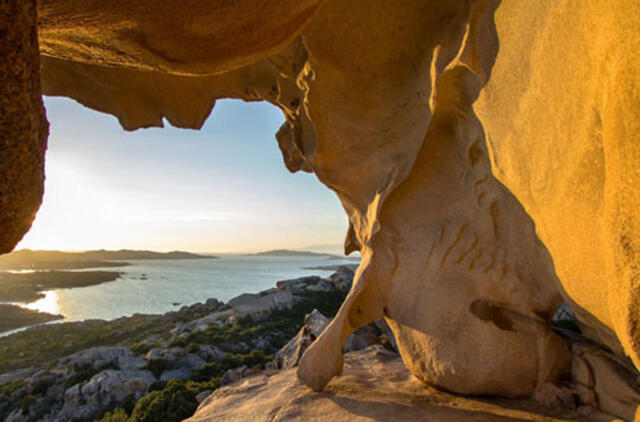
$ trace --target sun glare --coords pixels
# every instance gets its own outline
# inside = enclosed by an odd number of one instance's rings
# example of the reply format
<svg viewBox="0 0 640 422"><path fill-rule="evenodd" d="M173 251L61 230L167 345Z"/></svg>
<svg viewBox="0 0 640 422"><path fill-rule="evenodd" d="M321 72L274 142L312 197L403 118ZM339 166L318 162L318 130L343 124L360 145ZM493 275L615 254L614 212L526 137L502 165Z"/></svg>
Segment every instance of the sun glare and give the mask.
<svg viewBox="0 0 640 422"><path fill-rule="evenodd" d="M40 312L48 313L56 315L60 313L60 309L57 292L52 291L44 291L44 297L36 301L23 306L25 308Z"/></svg>
<svg viewBox="0 0 640 422"><path fill-rule="evenodd" d="M91 181L86 173L79 171L59 160L47 160L45 192L42 205L37 215L32 228L17 248L46 249L70 249L70 245L76 245L87 248L98 247L101 240L108 238L113 231L112 221L126 221L126 214L117 207L118 202L109 197L108 192L91 187Z"/></svg>

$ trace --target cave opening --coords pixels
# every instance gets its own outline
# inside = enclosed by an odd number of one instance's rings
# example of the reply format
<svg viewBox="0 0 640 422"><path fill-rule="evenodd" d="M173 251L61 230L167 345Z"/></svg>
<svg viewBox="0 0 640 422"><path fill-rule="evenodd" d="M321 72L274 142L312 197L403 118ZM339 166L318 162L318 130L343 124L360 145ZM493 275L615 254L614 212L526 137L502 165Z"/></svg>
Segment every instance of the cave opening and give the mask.
<svg viewBox="0 0 640 422"><path fill-rule="evenodd" d="M51 127L46 162L45 197L32 228L16 248L72 250L105 249L149 249L162 251L179 250L220 253L253 252L270 249L290 249L329 244L337 252L347 227L346 217L333 193L318 182L314 175L301 172L292 175L285 168L274 136L283 120L281 113L268 103L248 103L237 100L218 101L213 112L201 130L197 131L174 128L165 121L165 127L124 132L114 117L86 108L72 100L60 97L44 97Z"/></svg>

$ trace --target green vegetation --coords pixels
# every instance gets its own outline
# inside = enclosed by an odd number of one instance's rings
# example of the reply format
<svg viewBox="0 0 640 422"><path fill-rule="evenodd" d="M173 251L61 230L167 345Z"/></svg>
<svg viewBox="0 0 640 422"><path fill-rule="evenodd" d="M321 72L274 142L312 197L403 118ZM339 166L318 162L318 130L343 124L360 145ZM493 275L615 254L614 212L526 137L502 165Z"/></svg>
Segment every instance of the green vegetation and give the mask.
<svg viewBox="0 0 640 422"><path fill-rule="evenodd" d="M52 361L91 347L115 345L128 345L140 342L154 334L170 336L167 332L172 327L171 320L160 315L138 315L128 318L122 318L112 321L89 321L74 323L57 324L35 327L28 330L4 337L0 337L0 374L27 367L45 365Z"/></svg>
<svg viewBox="0 0 640 422"><path fill-rule="evenodd" d="M26 395L22 400L20 408L23 415L27 415L29 412L29 408L35 403L36 399L33 395Z"/></svg>
<svg viewBox="0 0 640 422"><path fill-rule="evenodd" d="M117 408L112 411L105 413L102 418L96 422L128 422L129 418L128 414L123 408Z"/></svg>
<svg viewBox="0 0 640 422"><path fill-rule="evenodd" d="M160 359L153 359L149 361L147 365L149 369L156 378L160 378L161 374L168 368L168 364L166 360L162 359L158 358Z"/></svg>
<svg viewBox="0 0 640 422"><path fill-rule="evenodd" d="M135 354L138 355L145 355L152 349L157 348L161 348L162 346L156 343L142 342L138 343L136 343L130 346L131 351Z"/></svg>
<svg viewBox="0 0 640 422"><path fill-rule="evenodd" d="M0 385L0 393L6 394L7 395L11 395L13 392L22 387L26 384L26 379L22 378L18 379L16 379L7 383Z"/></svg>
<svg viewBox="0 0 640 422"><path fill-rule="evenodd" d="M196 398L197 393L186 386L184 382L178 380L174 380L169 382L163 390L151 392L138 401L132 413L130 420L132 422L155 422L159 421L170 422L178 422L192 415L196 409L198 405Z"/></svg>

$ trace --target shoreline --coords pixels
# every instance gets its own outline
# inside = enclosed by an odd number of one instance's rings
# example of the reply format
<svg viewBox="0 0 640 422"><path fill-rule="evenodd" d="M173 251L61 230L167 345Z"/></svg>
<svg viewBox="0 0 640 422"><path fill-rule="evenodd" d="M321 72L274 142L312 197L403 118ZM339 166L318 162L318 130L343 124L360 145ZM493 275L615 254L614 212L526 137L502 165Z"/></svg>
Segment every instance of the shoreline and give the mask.
<svg viewBox="0 0 640 422"><path fill-rule="evenodd" d="M308 314L325 322L337 312L351 285L353 271L344 268L328 277L310 276L278 281L275 286L258 293L245 293L223 302L214 298L159 315L137 314L112 320L90 320L33 327L0 339L0 395L6 402L0 409L0 419L20 414L48 415L57 420L80 418L95 420L115 407L127 408L126 413L145 413L144 397L161 394L171 395L174 388L190 388L193 393L187 400L191 410L183 415L189 417L197 406L196 394L205 396L222 385L269 367L278 368L290 360L289 352L308 341L295 334L307 331ZM136 388L135 402L128 402L113 392ZM32 385L46 385L46 389L32 390ZM31 406L32 403L47 403L46 407ZM90 389L90 386L103 384L105 388ZM166 406L176 407L172 402Z"/></svg>
<svg viewBox="0 0 640 422"><path fill-rule="evenodd" d="M21 307L17 305L11 304L0 303L0 314L2 317L0 320L0 337L3 337L6 332L8 336L13 331L19 329L42 325L48 323L59 320L64 319L63 315L58 315L41 312Z"/></svg>
<svg viewBox="0 0 640 422"><path fill-rule="evenodd" d="M43 298L44 296L43 292L48 290L83 287L96 285L117 280L124 273L112 271L65 271L53 270L51 271L45 271L23 272L18 273L12 272L0 272L0 302L16 302L28 304Z"/></svg>

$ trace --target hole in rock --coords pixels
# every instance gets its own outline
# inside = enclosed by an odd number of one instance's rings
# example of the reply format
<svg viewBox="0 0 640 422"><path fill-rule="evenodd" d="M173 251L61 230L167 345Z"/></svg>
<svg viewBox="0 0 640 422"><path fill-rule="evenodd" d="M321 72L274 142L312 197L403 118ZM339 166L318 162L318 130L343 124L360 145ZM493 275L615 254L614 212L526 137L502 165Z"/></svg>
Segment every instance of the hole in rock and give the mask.
<svg viewBox="0 0 640 422"><path fill-rule="evenodd" d="M43 204L30 231L16 248L61 250L132 249L210 253L221 257L277 249L303 249L339 254L348 221L335 195L309 173L290 174L286 169L274 135L284 120L280 111L267 103L247 103L232 100L218 101L211 116L200 131L177 129L165 122L165 127L125 132L114 117L88 109L69 99L46 98L45 103L51 127L46 162L46 189ZM111 318L136 313L161 313L213 297L225 301L241 293L258 291L273 287L276 281L311 274L305 267L312 263L286 259L259 266L221 260L174 262L159 270L150 264L122 267L123 276L115 282L79 289L56 290L57 296L48 295L42 305L61 313L69 320L91 318Z"/></svg>

